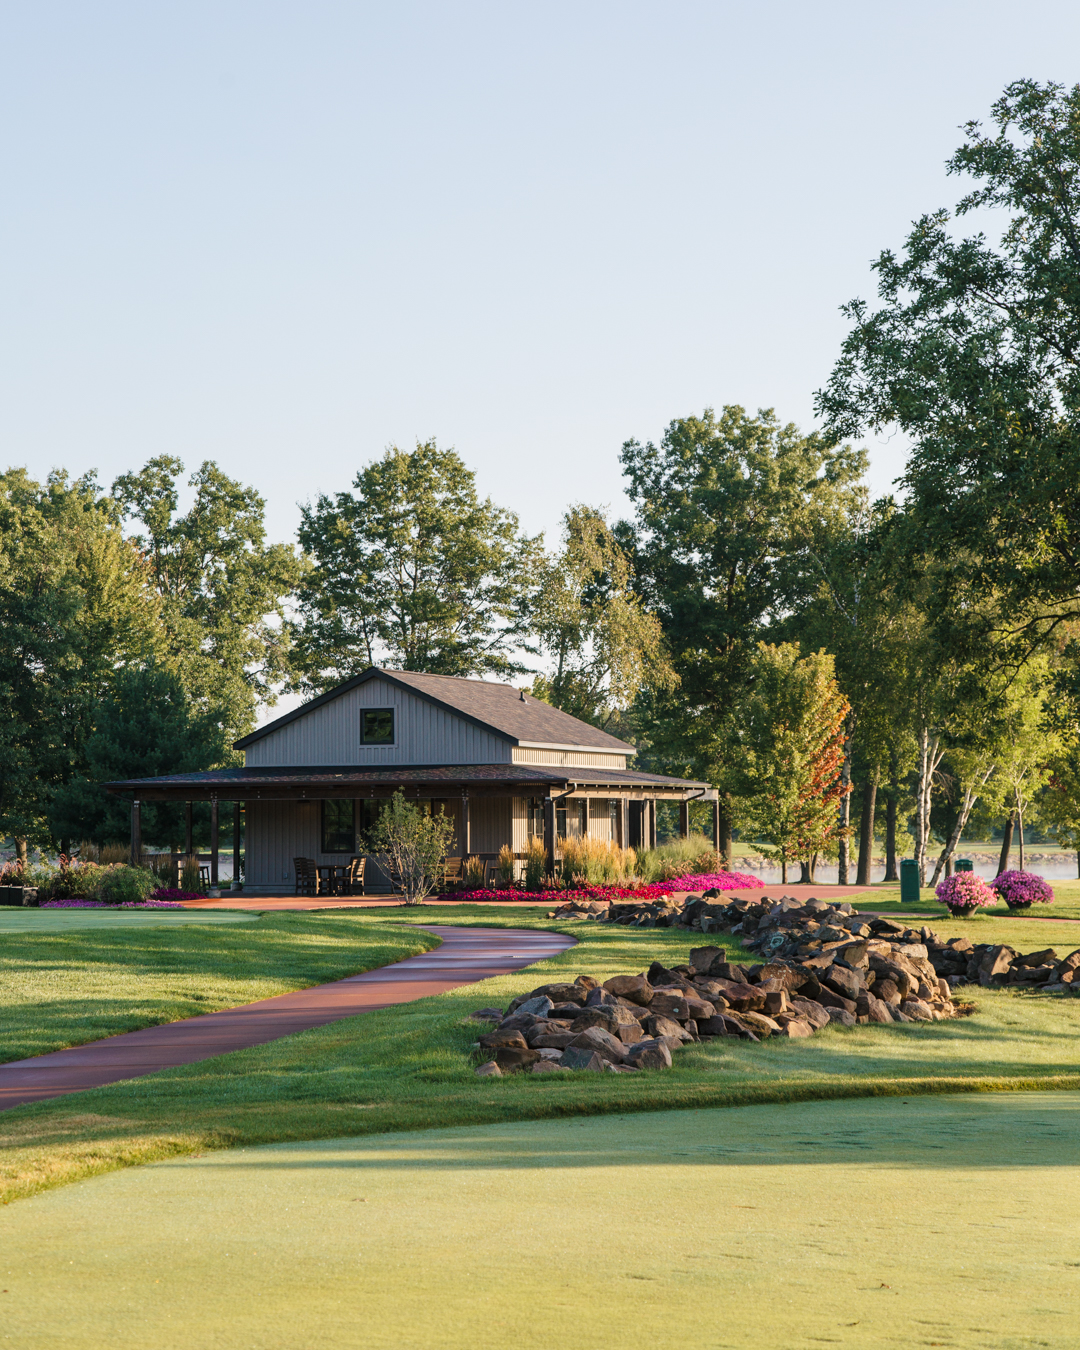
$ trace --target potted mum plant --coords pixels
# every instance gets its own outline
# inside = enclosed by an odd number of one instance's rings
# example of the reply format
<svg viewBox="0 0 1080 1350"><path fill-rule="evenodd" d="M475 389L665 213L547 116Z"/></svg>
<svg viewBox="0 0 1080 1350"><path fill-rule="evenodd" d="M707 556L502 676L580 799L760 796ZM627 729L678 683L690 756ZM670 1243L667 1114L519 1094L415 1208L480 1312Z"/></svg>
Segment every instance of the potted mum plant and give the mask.
<svg viewBox="0 0 1080 1350"><path fill-rule="evenodd" d="M1034 903L1051 903L1054 898L1053 888L1041 877L1023 870L1010 870L1000 874L990 883L992 888L1011 910L1029 910Z"/></svg>
<svg viewBox="0 0 1080 1350"><path fill-rule="evenodd" d="M980 908L995 904L998 898L996 892L989 887L985 881L973 872L959 872L941 881L936 888L936 895L955 917L969 917Z"/></svg>

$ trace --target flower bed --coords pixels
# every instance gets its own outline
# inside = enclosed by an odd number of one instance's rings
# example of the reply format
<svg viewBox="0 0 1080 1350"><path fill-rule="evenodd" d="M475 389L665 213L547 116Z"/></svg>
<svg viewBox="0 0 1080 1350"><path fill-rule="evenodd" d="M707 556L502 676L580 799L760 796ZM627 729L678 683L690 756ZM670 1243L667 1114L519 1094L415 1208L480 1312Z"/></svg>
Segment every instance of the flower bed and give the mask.
<svg viewBox="0 0 1080 1350"><path fill-rule="evenodd" d="M970 915L978 908L997 904L998 896L983 879L973 872L958 872L940 882L936 888L936 895L954 915L963 916Z"/></svg>
<svg viewBox="0 0 1080 1350"><path fill-rule="evenodd" d="M202 900L208 898L204 893L188 891L172 888L158 888L147 898L151 901L167 901L180 902L190 900Z"/></svg>
<svg viewBox="0 0 1080 1350"><path fill-rule="evenodd" d="M727 891L748 888L762 889L764 883L754 876L732 872L686 876L661 882L634 886L600 885L590 887L528 891L521 887L504 887L496 890L481 889L442 893L431 898L435 901L469 902L474 901L517 901L525 903L550 903L556 900L563 902L577 899L609 901L631 899L655 900L676 892L701 892L709 890Z"/></svg>
<svg viewBox="0 0 1080 1350"><path fill-rule="evenodd" d="M177 901L151 898L140 902L124 902L118 905L109 905L101 901L77 898L67 898L42 902L39 907L43 909L94 909L98 910L109 909L159 909L178 910L183 908Z"/></svg>

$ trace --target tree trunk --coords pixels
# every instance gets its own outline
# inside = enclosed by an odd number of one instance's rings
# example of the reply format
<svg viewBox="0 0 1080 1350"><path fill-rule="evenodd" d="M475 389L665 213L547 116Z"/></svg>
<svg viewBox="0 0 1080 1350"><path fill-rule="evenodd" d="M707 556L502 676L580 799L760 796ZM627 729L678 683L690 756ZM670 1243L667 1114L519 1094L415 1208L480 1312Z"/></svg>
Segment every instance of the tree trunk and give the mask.
<svg viewBox="0 0 1080 1350"><path fill-rule="evenodd" d="M1018 832L1020 871L1025 871L1025 857L1022 809L1018 808L1017 814L1018 820Z"/></svg>
<svg viewBox="0 0 1080 1350"><path fill-rule="evenodd" d="M719 801L718 830L718 837L716 843L716 850L719 855L721 868L726 871L731 869L732 849L732 817L730 807L730 797L726 794L720 794Z"/></svg>
<svg viewBox="0 0 1080 1350"><path fill-rule="evenodd" d="M1014 813L1010 812L1004 828L1002 846L999 858L997 875L1000 875L1007 870L1011 850L1014 826Z"/></svg>
<svg viewBox="0 0 1080 1350"><path fill-rule="evenodd" d="M930 835L930 817L933 782L933 776L944 754L940 747L940 737L932 734L928 727L922 727L919 734L919 746L920 758L916 813L915 851L920 887L926 886L926 858Z"/></svg>
<svg viewBox="0 0 1080 1350"><path fill-rule="evenodd" d="M857 875L857 884L863 886L871 884L872 857L876 801L879 773L879 769L875 767L864 783L860 825L859 851Z"/></svg>
<svg viewBox="0 0 1080 1350"><path fill-rule="evenodd" d="M991 764L980 776L966 787L958 816L953 829L942 851L930 883L931 888L936 886L944 868L948 869L946 875L952 875L952 859L972 810L978 799L980 793L996 767Z"/></svg>
<svg viewBox="0 0 1080 1350"><path fill-rule="evenodd" d="M24 837L15 836L15 841L17 861L24 870L26 868L28 861L27 839Z"/></svg>
<svg viewBox="0 0 1080 1350"><path fill-rule="evenodd" d="M899 878L896 851L896 835L899 789L899 777L898 756L895 750L890 756L890 766L889 789L886 806L886 867L884 882L897 882Z"/></svg>
<svg viewBox="0 0 1080 1350"><path fill-rule="evenodd" d="M807 884L811 883L812 879L810 872L809 862L806 860L800 860L800 864L801 872L798 884Z"/></svg>
<svg viewBox="0 0 1080 1350"><path fill-rule="evenodd" d="M851 850L850 845L850 791L845 791L838 808L838 885L849 885L849 871ZM852 738L849 734L845 741L845 751L841 778L843 787L848 790L851 780L852 746Z"/></svg>
<svg viewBox="0 0 1080 1350"><path fill-rule="evenodd" d="M781 864L782 870L782 885L787 885L788 879L788 864L786 856L782 860ZM1078 853L1078 869L1080 869L1080 853Z"/></svg>

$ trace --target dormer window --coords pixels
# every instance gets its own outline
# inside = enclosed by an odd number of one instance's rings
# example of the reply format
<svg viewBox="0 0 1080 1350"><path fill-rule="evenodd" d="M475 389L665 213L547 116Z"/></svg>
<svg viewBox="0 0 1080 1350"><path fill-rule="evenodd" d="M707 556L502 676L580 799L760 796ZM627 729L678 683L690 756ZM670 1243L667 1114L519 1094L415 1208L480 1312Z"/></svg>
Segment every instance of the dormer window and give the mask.
<svg viewBox="0 0 1080 1350"><path fill-rule="evenodd" d="M394 708L380 708L378 709L363 709L361 713L361 743L366 746L386 746L393 745L395 741Z"/></svg>

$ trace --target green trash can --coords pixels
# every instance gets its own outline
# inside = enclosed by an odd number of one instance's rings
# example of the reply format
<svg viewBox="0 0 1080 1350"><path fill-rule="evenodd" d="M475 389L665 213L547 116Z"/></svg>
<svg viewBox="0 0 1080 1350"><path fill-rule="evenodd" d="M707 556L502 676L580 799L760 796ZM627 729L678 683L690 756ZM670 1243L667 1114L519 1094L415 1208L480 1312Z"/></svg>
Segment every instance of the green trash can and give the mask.
<svg viewBox="0 0 1080 1350"><path fill-rule="evenodd" d="M903 859L900 864L900 879L901 903L918 902L920 895L918 863L913 859Z"/></svg>
<svg viewBox="0 0 1080 1350"><path fill-rule="evenodd" d="M973 861L968 858L956 857L954 865L956 872L973 872Z"/></svg>

